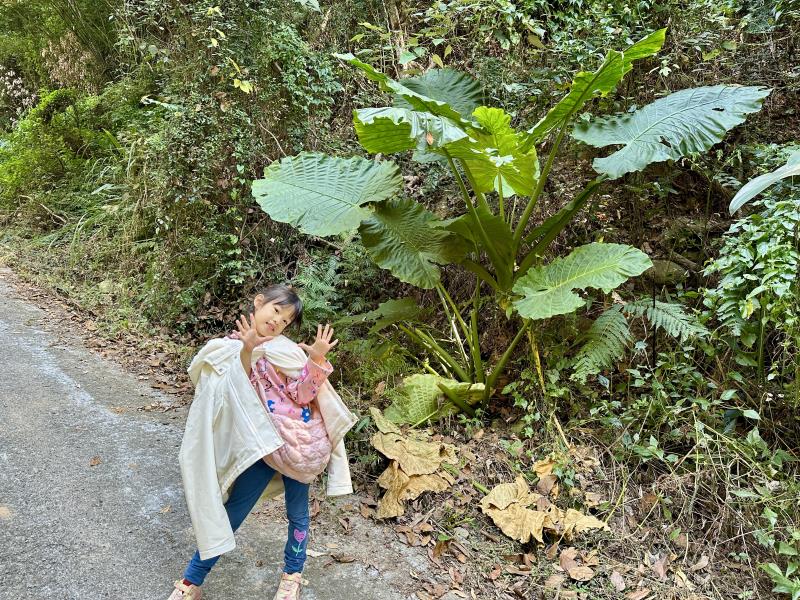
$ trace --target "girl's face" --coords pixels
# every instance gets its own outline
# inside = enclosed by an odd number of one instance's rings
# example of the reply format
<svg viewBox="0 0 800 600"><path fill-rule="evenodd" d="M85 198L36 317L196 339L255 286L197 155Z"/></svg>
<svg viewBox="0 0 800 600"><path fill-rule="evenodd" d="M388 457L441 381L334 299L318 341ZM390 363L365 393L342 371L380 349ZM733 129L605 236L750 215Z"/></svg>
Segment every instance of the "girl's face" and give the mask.
<svg viewBox="0 0 800 600"><path fill-rule="evenodd" d="M263 295L259 294L254 298L256 329L261 336L276 336L281 335L284 329L291 324L294 317L294 308L290 305L281 305L274 301L266 301Z"/></svg>

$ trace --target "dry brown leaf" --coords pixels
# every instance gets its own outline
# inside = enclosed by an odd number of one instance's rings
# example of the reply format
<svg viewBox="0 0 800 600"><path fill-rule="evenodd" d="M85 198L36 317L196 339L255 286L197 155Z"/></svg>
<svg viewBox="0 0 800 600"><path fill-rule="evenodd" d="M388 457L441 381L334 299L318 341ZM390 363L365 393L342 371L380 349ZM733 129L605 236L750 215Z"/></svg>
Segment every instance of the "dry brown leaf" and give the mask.
<svg viewBox="0 0 800 600"><path fill-rule="evenodd" d="M505 570L508 574L516 575L529 576L532 572L531 567L519 567L515 565L508 565Z"/></svg>
<svg viewBox="0 0 800 600"><path fill-rule="evenodd" d="M610 529L606 523L590 515L586 515L574 509L568 509L563 518L562 524L565 538L570 538L585 531L595 529L599 529L609 531Z"/></svg>
<svg viewBox="0 0 800 600"><path fill-rule="evenodd" d="M611 574L609 578L610 581L616 590L616 591L621 592L626 589L626 583L623 576L619 572L615 570Z"/></svg>
<svg viewBox="0 0 800 600"><path fill-rule="evenodd" d="M690 581L685 573L679 569L674 573L673 579L676 587L686 589L690 591L694 589L694 584Z"/></svg>
<svg viewBox="0 0 800 600"><path fill-rule="evenodd" d="M501 484L492 489L480 502L481 508L485 510L491 507L503 510L513 503L517 503L525 507L537 501L540 496L530 492L528 485L523 476L519 474L514 483L509 483Z"/></svg>
<svg viewBox="0 0 800 600"><path fill-rule="evenodd" d="M0 505L0 520L7 520L11 518L12 517L12 513L11 509L6 506L2 505Z"/></svg>
<svg viewBox="0 0 800 600"><path fill-rule="evenodd" d="M644 515L649 514L655 505L658 501L658 497L652 493L648 493L643 496L640 500L640 513Z"/></svg>
<svg viewBox="0 0 800 600"><path fill-rule="evenodd" d="M669 561L669 554L665 554L665 555L654 562L651 566L651 568L655 574L659 577L660 580L665 581L667 578L666 572L667 572Z"/></svg>
<svg viewBox="0 0 800 600"><path fill-rule="evenodd" d="M388 458L397 460L403 471L408 475L432 474L440 468L442 461L451 464L457 464L457 460L454 446L449 444L424 442L405 437L395 433L382 433L378 432L372 438L372 445Z"/></svg>
<svg viewBox="0 0 800 600"><path fill-rule="evenodd" d="M100 464L101 464L101 459L99 456L95 456L91 458L89 462L89 466L96 466Z"/></svg>
<svg viewBox="0 0 800 600"><path fill-rule="evenodd" d="M597 506L603 502L602 496L600 493L592 492L586 492L585 494L584 501L587 508L592 508Z"/></svg>
<svg viewBox="0 0 800 600"><path fill-rule="evenodd" d="M343 563L347 563L354 562L355 558L354 556L342 553L331 553L331 557L338 562Z"/></svg>
<svg viewBox="0 0 800 600"><path fill-rule="evenodd" d="M545 557L550 561L554 560L558 554L558 543L553 543L545 549Z"/></svg>
<svg viewBox="0 0 800 600"><path fill-rule="evenodd" d="M551 474L548 474L540 478L536 485L536 491L545 496L549 495L556 485L557 484L557 480L555 476ZM558 494L554 494L555 497Z"/></svg>
<svg viewBox="0 0 800 600"><path fill-rule="evenodd" d="M525 508L519 504L514 503L503 510L494 508L484 509L484 513L491 517L495 523L506 535L523 543L528 542L532 537L543 544L543 529L546 513Z"/></svg>
<svg viewBox="0 0 800 600"><path fill-rule="evenodd" d="M578 550L573 547L569 547L562 551L559 557L559 566L566 572L575 567L579 566L576 559L578 555Z"/></svg>
<svg viewBox="0 0 800 600"><path fill-rule="evenodd" d="M566 578L562 575L558 574L553 574L546 579L543 586L547 589L555 590L559 588Z"/></svg>
<svg viewBox="0 0 800 600"><path fill-rule="evenodd" d="M596 550L592 550L587 554L583 552L581 556L583 564L587 566L599 566L600 562L599 558Z"/></svg>
<svg viewBox="0 0 800 600"><path fill-rule="evenodd" d="M588 581L594 577L595 573L592 569L586 566L576 566L569 569L568 574L571 579L578 581Z"/></svg>
<svg viewBox="0 0 800 600"><path fill-rule="evenodd" d="M167 505L164 507L159 511L161 514L165 514L171 511L172 508L171 505Z"/></svg>
<svg viewBox="0 0 800 600"><path fill-rule="evenodd" d="M447 473L409 476L401 469L399 464L394 459L378 479L379 485L387 490L379 502L376 517L380 519L401 516L405 511L405 502L416 498L426 491L440 492L449 488L455 480Z"/></svg>
<svg viewBox="0 0 800 600"><path fill-rule="evenodd" d="M651 592L648 588L643 588L638 590L630 592L625 596L626 600L643 600L648 597Z"/></svg>
<svg viewBox="0 0 800 600"><path fill-rule="evenodd" d="M488 578L493 581L497 579L502 573L502 566L498 564L493 567L493 568L488 575Z"/></svg>
<svg viewBox="0 0 800 600"><path fill-rule="evenodd" d="M550 457L546 459L540 460L534 463L533 468L534 472L541 478L551 474L553 469L557 465Z"/></svg>
<svg viewBox="0 0 800 600"><path fill-rule="evenodd" d="M326 555L328 554L325 552L321 552L310 549L306 549L306 554L310 557L314 558Z"/></svg>
<svg viewBox="0 0 800 600"><path fill-rule="evenodd" d="M709 557L706 555L702 555L700 559L693 565L688 569L692 572L696 572L705 569L709 564Z"/></svg>

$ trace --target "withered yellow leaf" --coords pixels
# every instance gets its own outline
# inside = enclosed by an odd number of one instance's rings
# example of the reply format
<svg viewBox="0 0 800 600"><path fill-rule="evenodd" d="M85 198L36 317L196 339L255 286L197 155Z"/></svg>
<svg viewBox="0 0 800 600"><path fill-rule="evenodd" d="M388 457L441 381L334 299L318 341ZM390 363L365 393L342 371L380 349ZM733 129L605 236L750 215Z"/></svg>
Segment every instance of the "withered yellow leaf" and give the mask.
<svg viewBox="0 0 800 600"><path fill-rule="evenodd" d="M439 492L448 489L454 480L447 474L429 474L408 476L400 467L397 461L392 460L389 466L378 479L379 485L387 490L379 503L376 518L390 518L404 514L406 501L415 499L425 491Z"/></svg>
<svg viewBox="0 0 800 600"><path fill-rule="evenodd" d="M551 474L556 464L551 458L547 458L538 461L533 464L533 469L540 478Z"/></svg>
<svg viewBox="0 0 800 600"><path fill-rule="evenodd" d="M401 516L405 513L405 504L401 501L393 490L388 490L379 501L376 513L376 519L383 519Z"/></svg>
<svg viewBox="0 0 800 600"><path fill-rule="evenodd" d="M484 508L483 512L491 518L504 534L523 543L529 542L532 537L543 544L543 527L546 516L544 512L531 510L513 502L506 509Z"/></svg>
<svg viewBox="0 0 800 600"><path fill-rule="evenodd" d="M457 459L454 446L448 444L427 442L415 440L393 433L376 433L372 439L373 446L387 457L398 461L403 471L408 475L418 475L434 473L438 470L442 462L457 464Z"/></svg>
<svg viewBox="0 0 800 600"><path fill-rule="evenodd" d="M570 578L577 581L588 581L593 578L595 574L593 570L586 566L576 566L567 571Z"/></svg>
<svg viewBox="0 0 800 600"><path fill-rule="evenodd" d="M439 474L432 474L411 476L401 497L404 500L411 500L415 499L421 494L426 491L437 492L446 491L452 484Z"/></svg>
<svg viewBox="0 0 800 600"><path fill-rule="evenodd" d="M566 538L570 538L585 531L594 529L609 530L608 525L602 521L590 515L586 515L574 509L568 509L563 518L562 522L563 530L563 534Z"/></svg>
<svg viewBox="0 0 800 600"><path fill-rule="evenodd" d="M523 476L519 474L514 483L500 484L491 490L480 502L480 506L485 510L489 508L494 507L501 510L507 508L511 503L516 503L526 507L535 502L540 498L539 494L531 493L528 485Z"/></svg>

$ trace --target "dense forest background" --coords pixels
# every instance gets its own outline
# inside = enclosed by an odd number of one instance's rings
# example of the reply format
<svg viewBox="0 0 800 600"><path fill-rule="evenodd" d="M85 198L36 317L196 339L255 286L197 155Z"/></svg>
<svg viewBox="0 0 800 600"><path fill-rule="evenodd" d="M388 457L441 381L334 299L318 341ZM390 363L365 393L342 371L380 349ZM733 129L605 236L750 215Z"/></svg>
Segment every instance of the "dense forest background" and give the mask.
<svg viewBox="0 0 800 600"><path fill-rule="evenodd" d="M524 325L529 334L509 355L492 393L463 409L414 421L479 457L465 487L480 490L523 474L532 486L551 476L563 490L552 500L590 510L624 536L599 544L601 559L645 565L656 597L767 598L779 593L800 599L800 484L797 479L800 395L800 186L785 176L731 215L728 203L748 180L795 162L800 143L800 2L787 1L683 0L624 2L526 0L370 1L179 2L172 0L11 0L0 3L0 259L22 276L61 295L86 314L95 336L129 340L160 353L155 367L178 379L199 343L230 328L259 286L278 281L298 286L306 304L304 337L322 320L338 323L337 377L361 423L351 435L359 474L372 486L382 459L368 441L375 427L368 408L409 403L408 376L441 371L429 338L414 336L382 302L407 297L430 309L424 320L442 332L436 343L457 349L458 331L447 308L472 304L473 283L454 265L441 266L442 291L401 282L372 259L357 230L321 238L272 219L255 202L252 185L273 162L307 151L366 157L353 129L353 109L385 105L386 93L333 55L349 52L397 81L446 67L469 73L481 87L483 104L504 108L517 130L528 130L567 92L577 72L596 70L610 49L621 50L664 27L667 39L657 55L637 62L613 92L593 98L583 110L605 114L628 113L684 88L728 84L769 87L762 105L707 152L695 152L607 182L546 249L547 261L591 242L627 244L646 253L654 266L610 293L591 289L581 310ZM574 139L564 139L530 224L532 228L547 221L593 177L592 160L603 153ZM419 161L398 153L405 194L442 220L463 214L458 178L440 161ZM480 362L501 361L523 325L508 309L512 295L476 307ZM414 509L446 511L438 521L446 541L456 527L489 523L473 497L454 494L446 503L420 497ZM493 572L497 559L532 547L508 541L469 576L510 594L553 593L535 577L520 585L512 575ZM613 578L567 579L560 597L616 597ZM598 463L588 468L575 448L592 447ZM531 467L545 457L553 463L546 474ZM552 135L540 150L540 162L553 143Z"/></svg>

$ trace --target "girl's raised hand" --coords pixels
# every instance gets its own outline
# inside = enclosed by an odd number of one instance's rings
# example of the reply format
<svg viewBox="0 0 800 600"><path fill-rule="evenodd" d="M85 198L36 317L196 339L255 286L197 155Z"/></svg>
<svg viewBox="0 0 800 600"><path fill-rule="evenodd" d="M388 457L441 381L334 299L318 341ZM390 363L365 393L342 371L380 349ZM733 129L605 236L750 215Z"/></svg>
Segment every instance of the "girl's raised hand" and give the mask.
<svg viewBox="0 0 800 600"><path fill-rule="evenodd" d="M241 315L240 319L236 319L237 328L240 334L240 339L243 341L245 350L251 351L257 346L267 341L274 339L274 336L260 336L256 328L254 314L250 312L250 321L248 322L244 315Z"/></svg>
<svg viewBox="0 0 800 600"><path fill-rule="evenodd" d="M339 343L339 339L331 341L334 331L328 323L324 327L319 323L316 338L313 344L309 346L303 343L298 344L302 349L306 351L314 362L323 363L326 359L326 354Z"/></svg>

